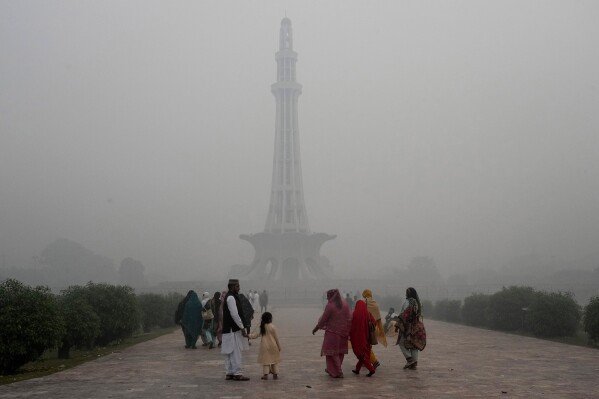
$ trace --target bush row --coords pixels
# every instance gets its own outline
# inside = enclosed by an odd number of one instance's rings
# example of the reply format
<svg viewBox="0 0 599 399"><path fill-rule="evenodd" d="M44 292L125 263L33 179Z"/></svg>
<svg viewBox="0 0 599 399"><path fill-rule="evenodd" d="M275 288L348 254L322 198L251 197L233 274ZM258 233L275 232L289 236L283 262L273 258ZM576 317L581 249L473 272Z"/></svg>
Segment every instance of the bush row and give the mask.
<svg viewBox="0 0 599 399"><path fill-rule="evenodd" d="M41 356L46 349L58 348L58 357L68 359L72 347L91 349L95 346L101 346L130 337L141 328L146 332L153 327L166 327L174 325L173 315L182 295L173 293L168 295L144 294L136 296L131 287L106 284L89 283L84 286L72 286L64 290L58 295L52 294L48 288L39 286L34 288L25 285L16 280L9 279L0 284L0 370L1 374L14 373L20 366Z"/></svg>
<svg viewBox="0 0 599 399"><path fill-rule="evenodd" d="M513 287L505 288L493 294L476 293L466 297L463 301L446 299L438 301L433 304L423 300L423 309L428 309L429 317L439 320L454 322L461 322L468 325L504 331L518 331L530 333L542 338L574 336L582 326L590 341L599 342L599 297L593 297L583 311L570 293L538 291L530 287Z"/></svg>

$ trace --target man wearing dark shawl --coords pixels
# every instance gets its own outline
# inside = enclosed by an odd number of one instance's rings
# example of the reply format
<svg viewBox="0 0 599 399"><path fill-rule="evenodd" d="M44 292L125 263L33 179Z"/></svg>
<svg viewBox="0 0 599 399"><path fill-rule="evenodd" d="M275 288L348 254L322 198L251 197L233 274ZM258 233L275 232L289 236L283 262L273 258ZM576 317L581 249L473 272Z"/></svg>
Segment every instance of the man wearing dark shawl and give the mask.
<svg viewBox="0 0 599 399"><path fill-rule="evenodd" d="M243 312L240 299L238 294L240 289L239 280L230 278L228 286L229 290L225 296L223 303L222 332L222 337L221 354L225 355L225 360L226 380L246 381L250 379L242 374L242 351L248 349L247 335L245 327Z"/></svg>
<svg viewBox="0 0 599 399"><path fill-rule="evenodd" d="M196 349L196 344L202 328L203 322L201 314L202 305L197 295L193 290L188 293L188 299L185 304L181 323L184 329L184 332L186 344L186 348Z"/></svg>
<svg viewBox="0 0 599 399"><path fill-rule="evenodd" d="M351 317L348 305L342 298L338 289L332 289L327 292L328 302L322 315L317 324L312 331L313 335L320 329L326 330L321 351L321 356L326 356L326 363L327 367L325 370L332 378L343 378L342 365L344 355L348 353L348 339Z"/></svg>
<svg viewBox="0 0 599 399"><path fill-rule="evenodd" d="M361 367L364 366L369 370L368 377L371 377L375 372L375 368L371 362L370 357L372 347L369 340L370 325L374 326L375 322L374 318L368 310L365 302L361 300L357 300L352 317L350 332L350 338L352 349L358 360L355 369L351 371L356 374L359 374Z"/></svg>

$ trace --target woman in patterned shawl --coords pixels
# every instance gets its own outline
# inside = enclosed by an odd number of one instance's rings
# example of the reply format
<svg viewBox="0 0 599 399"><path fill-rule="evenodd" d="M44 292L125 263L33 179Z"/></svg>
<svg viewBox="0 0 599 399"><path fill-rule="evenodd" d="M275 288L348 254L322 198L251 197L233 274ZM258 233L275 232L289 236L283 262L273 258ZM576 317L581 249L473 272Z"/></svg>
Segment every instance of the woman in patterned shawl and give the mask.
<svg viewBox="0 0 599 399"><path fill-rule="evenodd" d="M182 319L182 324L184 327L184 331L186 343L186 348L196 349L196 344L203 325L203 320L201 314L202 305L197 295L194 291L190 291L189 296L184 308Z"/></svg>
<svg viewBox="0 0 599 399"><path fill-rule="evenodd" d="M385 331L381 320L381 316L380 309L376 301L372 297L372 293L370 289L365 289L362 294L367 306L368 311L372 315L375 320L376 332L378 342L380 343L385 347L387 347L387 343ZM376 369L380 364L375 355L371 349L370 356L370 361Z"/></svg>
<svg viewBox="0 0 599 399"><path fill-rule="evenodd" d="M413 326L421 317L422 308L419 297L415 289L410 286L406 291L406 299L401 309L399 317L400 321L398 325L400 332L397 343L406 359L406 364L403 369L416 369L418 361L419 350L412 344L406 341L407 335L413 335ZM424 329L418 333L425 335L421 337L416 338L426 340Z"/></svg>
<svg viewBox="0 0 599 399"><path fill-rule="evenodd" d="M351 316L348 305L342 298L338 289L332 289L327 292L327 298L328 302L322 315L317 324L312 331L313 335L320 329L326 330L321 351L321 356L326 356L326 363L327 367L325 370L332 378L343 378L342 365L344 355L348 353L348 340L351 318Z"/></svg>

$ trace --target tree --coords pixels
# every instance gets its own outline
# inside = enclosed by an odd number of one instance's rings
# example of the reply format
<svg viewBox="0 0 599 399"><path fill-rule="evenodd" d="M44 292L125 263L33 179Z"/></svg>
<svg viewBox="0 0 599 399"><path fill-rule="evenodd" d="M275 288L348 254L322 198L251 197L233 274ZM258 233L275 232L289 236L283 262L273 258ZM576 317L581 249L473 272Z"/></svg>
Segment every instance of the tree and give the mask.
<svg viewBox="0 0 599 399"><path fill-rule="evenodd" d="M595 342L595 343L599 342L599 295L591 298L584 310L584 330L588 335L590 340Z"/></svg>
<svg viewBox="0 0 599 399"><path fill-rule="evenodd" d="M475 293L465 298L462 310L462 319L465 324L475 326L484 327L488 325L488 309L490 296L482 293Z"/></svg>
<svg viewBox="0 0 599 399"><path fill-rule="evenodd" d="M560 337L571 336L576 333L580 325L581 313L580 307L569 293L555 293L537 292L528 310L530 330L535 336L544 337Z"/></svg>
<svg viewBox="0 0 599 399"><path fill-rule="evenodd" d="M146 294L142 294L137 296L141 317L141 322L144 332L149 332L152 327L161 325L167 316L167 310L168 304L167 300L163 295L148 293ZM169 314L170 322L172 319Z"/></svg>
<svg viewBox="0 0 599 399"><path fill-rule="evenodd" d="M40 258L40 262L47 267L51 274L54 284L58 285L79 284L83 284L88 281L105 282L112 282L116 280L116 271L112 260L94 253L77 242L65 239L58 239L47 246L42 252Z"/></svg>
<svg viewBox="0 0 599 399"><path fill-rule="evenodd" d="M62 291L60 298L61 307L66 330L59 348L58 357L66 359L70 357L70 350L72 346L79 347L85 346L91 347L100 333L100 319L88 301L86 291L86 287L78 286L72 286L67 289Z"/></svg>
<svg viewBox="0 0 599 399"><path fill-rule="evenodd" d="M513 286L508 288L504 288L500 291L493 294L489 299L488 315L489 327L494 329L506 331L516 331L523 328L525 313L535 297L535 292L533 288L529 287L521 287Z"/></svg>
<svg viewBox="0 0 599 399"><path fill-rule="evenodd" d="M140 323L140 319L137 301L132 288L127 286L117 286L103 283L97 284L89 282L85 287L87 301L98 316L100 320L100 333L96 340L96 344L105 345L113 341L129 337L139 328Z"/></svg>
<svg viewBox="0 0 599 399"><path fill-rule="evenodd" d="M65 330L57 300L47 287L40 287L32 288L23 284L16 280L9 279L0 284L0 374L14 373L19 367L28 362L37 359L46 350L57 346Z"/></svg>
<svg viewBox="0 0 599 399"><path fill-rule="evenodd" d="M436 302L434 306L435 315L436 319L451 322L460 322L460 316L461 300L455 300L443 299Z"/></svg>

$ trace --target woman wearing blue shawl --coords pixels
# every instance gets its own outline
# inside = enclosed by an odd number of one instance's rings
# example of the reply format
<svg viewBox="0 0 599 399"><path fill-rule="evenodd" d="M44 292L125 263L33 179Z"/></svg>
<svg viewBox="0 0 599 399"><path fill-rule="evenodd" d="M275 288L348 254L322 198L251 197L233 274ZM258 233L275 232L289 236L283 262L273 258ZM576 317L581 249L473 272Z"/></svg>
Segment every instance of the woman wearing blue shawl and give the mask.
<svg viewBox="0 0 599 399"><path fill-rule="evenodd" d="M196 349L196 344L202 328L203 323L203 319L201 315L202 305L197 295L194 291L190 291L187 302L185 304L181 323L184 329L184 332L186 344L186 348Z"/></svg>

